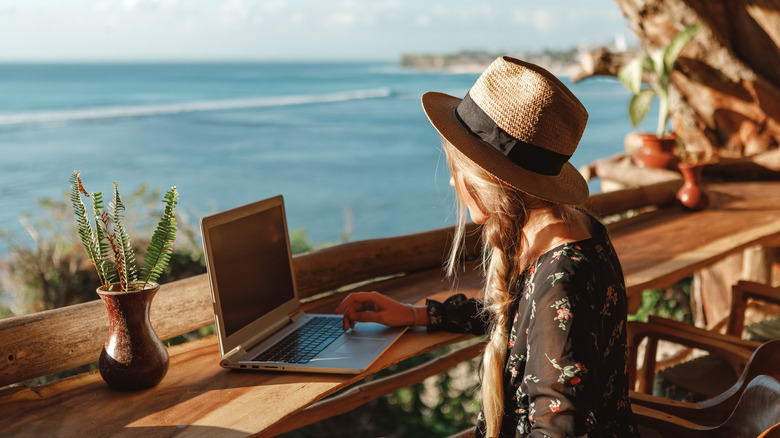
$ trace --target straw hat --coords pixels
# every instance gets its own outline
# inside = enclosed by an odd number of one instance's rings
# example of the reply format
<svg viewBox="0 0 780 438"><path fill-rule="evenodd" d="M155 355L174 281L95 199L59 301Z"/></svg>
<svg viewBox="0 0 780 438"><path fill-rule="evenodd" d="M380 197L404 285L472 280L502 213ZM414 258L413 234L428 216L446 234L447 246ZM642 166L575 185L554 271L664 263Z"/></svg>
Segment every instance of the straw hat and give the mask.
<svg viewBox="0 0 780 438"><path fill-rule="evenodd" d="M585 128L588 114L581 102L552 74L539 66L509 57L499 57L486 69L463 99L436 92L427 92L422 97L422 105L430 121L445 139L483 169L515 188L537 197L562 204L580 204L588 198L587 182L568 161L575 150Z"/></svg>

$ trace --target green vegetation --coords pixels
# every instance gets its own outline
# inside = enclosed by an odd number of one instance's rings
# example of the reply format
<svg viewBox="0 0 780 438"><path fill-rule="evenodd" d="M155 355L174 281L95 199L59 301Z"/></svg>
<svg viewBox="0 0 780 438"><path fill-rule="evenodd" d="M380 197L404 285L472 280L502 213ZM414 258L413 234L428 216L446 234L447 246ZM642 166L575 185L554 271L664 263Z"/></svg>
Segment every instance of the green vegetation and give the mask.
<svg viewBox="0 0 780 438"><path fill-rule="evenodd" d="M625 87L633 93L628 110L630 120L634 127L638 126L647 115L655 96L659 97L659 112L657 134L659 138L665 137L669 111L669 88L673 69L680 52L689 43L702 27L701 22L686 27L673 38L667 46L660 48L652 53L643 57L634 59L619 70L618 77ZM643 73L652 76L653 83L651 87L642 87Z"/></svg>
<svg viewBox="0 0 780 438"><path fill-rule="evenodd" d="M401 56L400 65L404 67L428 70L433 70L477 67L480 71L500 56L507 54L485 51L461 51L453 54L416 54L408 53ZM578 49L572 48L564 50L546 50L536 53L507 53L511 56L546 65L569 65L577 63Z"/></svg>
<svg viewBox="0 0 780 438"><path fill-rule="evenodd" d="M657 316L691 324L693 324L692 314L690 304L690 291L693 277L688 277L664 289L652 289L643 291L642 302L636 313L628 316L628 321L646 321L649 315Z"/></svg>

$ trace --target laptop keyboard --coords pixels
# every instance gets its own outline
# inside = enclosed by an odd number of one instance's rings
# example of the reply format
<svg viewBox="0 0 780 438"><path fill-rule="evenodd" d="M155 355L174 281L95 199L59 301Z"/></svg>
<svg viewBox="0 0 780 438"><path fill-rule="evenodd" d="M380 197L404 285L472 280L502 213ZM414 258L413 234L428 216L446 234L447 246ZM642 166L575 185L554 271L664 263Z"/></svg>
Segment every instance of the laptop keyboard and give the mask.
<svg viewBox="0 0 780 438"><path fill-rule="evenodd" d="M313 317L303 325L269 348L255 357L253 361L288 363L307 363L344 333L341 318L319 317Z"/></svg>

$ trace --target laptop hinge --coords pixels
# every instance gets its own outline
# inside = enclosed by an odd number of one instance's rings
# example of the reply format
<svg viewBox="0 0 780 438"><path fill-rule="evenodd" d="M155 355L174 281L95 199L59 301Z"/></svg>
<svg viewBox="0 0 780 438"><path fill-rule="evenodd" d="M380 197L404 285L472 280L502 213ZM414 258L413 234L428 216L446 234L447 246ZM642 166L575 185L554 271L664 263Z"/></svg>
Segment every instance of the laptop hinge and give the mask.
<svg viewBox="0 0 780 438"><path fill-rule="evenodd" d="M244 356L246 353L242 346L238 346L232 350L225 355L222 359L223 362L235 362L239 359L236 359Z"/></svg>
<svg viewBox="0 0 780 438"><path fill-rule="evenodd" d="M303 311L298 310L298 311L291 315L290 318L291 321L294 322L296 321L305 315Z"/></svg>

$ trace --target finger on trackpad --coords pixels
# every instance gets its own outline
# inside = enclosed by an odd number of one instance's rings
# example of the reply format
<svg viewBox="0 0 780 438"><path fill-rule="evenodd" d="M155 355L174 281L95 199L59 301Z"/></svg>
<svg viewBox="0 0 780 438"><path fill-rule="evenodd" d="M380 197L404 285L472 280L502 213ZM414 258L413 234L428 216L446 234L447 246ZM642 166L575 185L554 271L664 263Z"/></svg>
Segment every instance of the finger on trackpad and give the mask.
<svg viewBox="0 0 780 438"><path fill-rule="evenodd" d="M353 337L337 349L335 353L347 354L372 353L384 344L384 339L370 338Z"/></svg>

